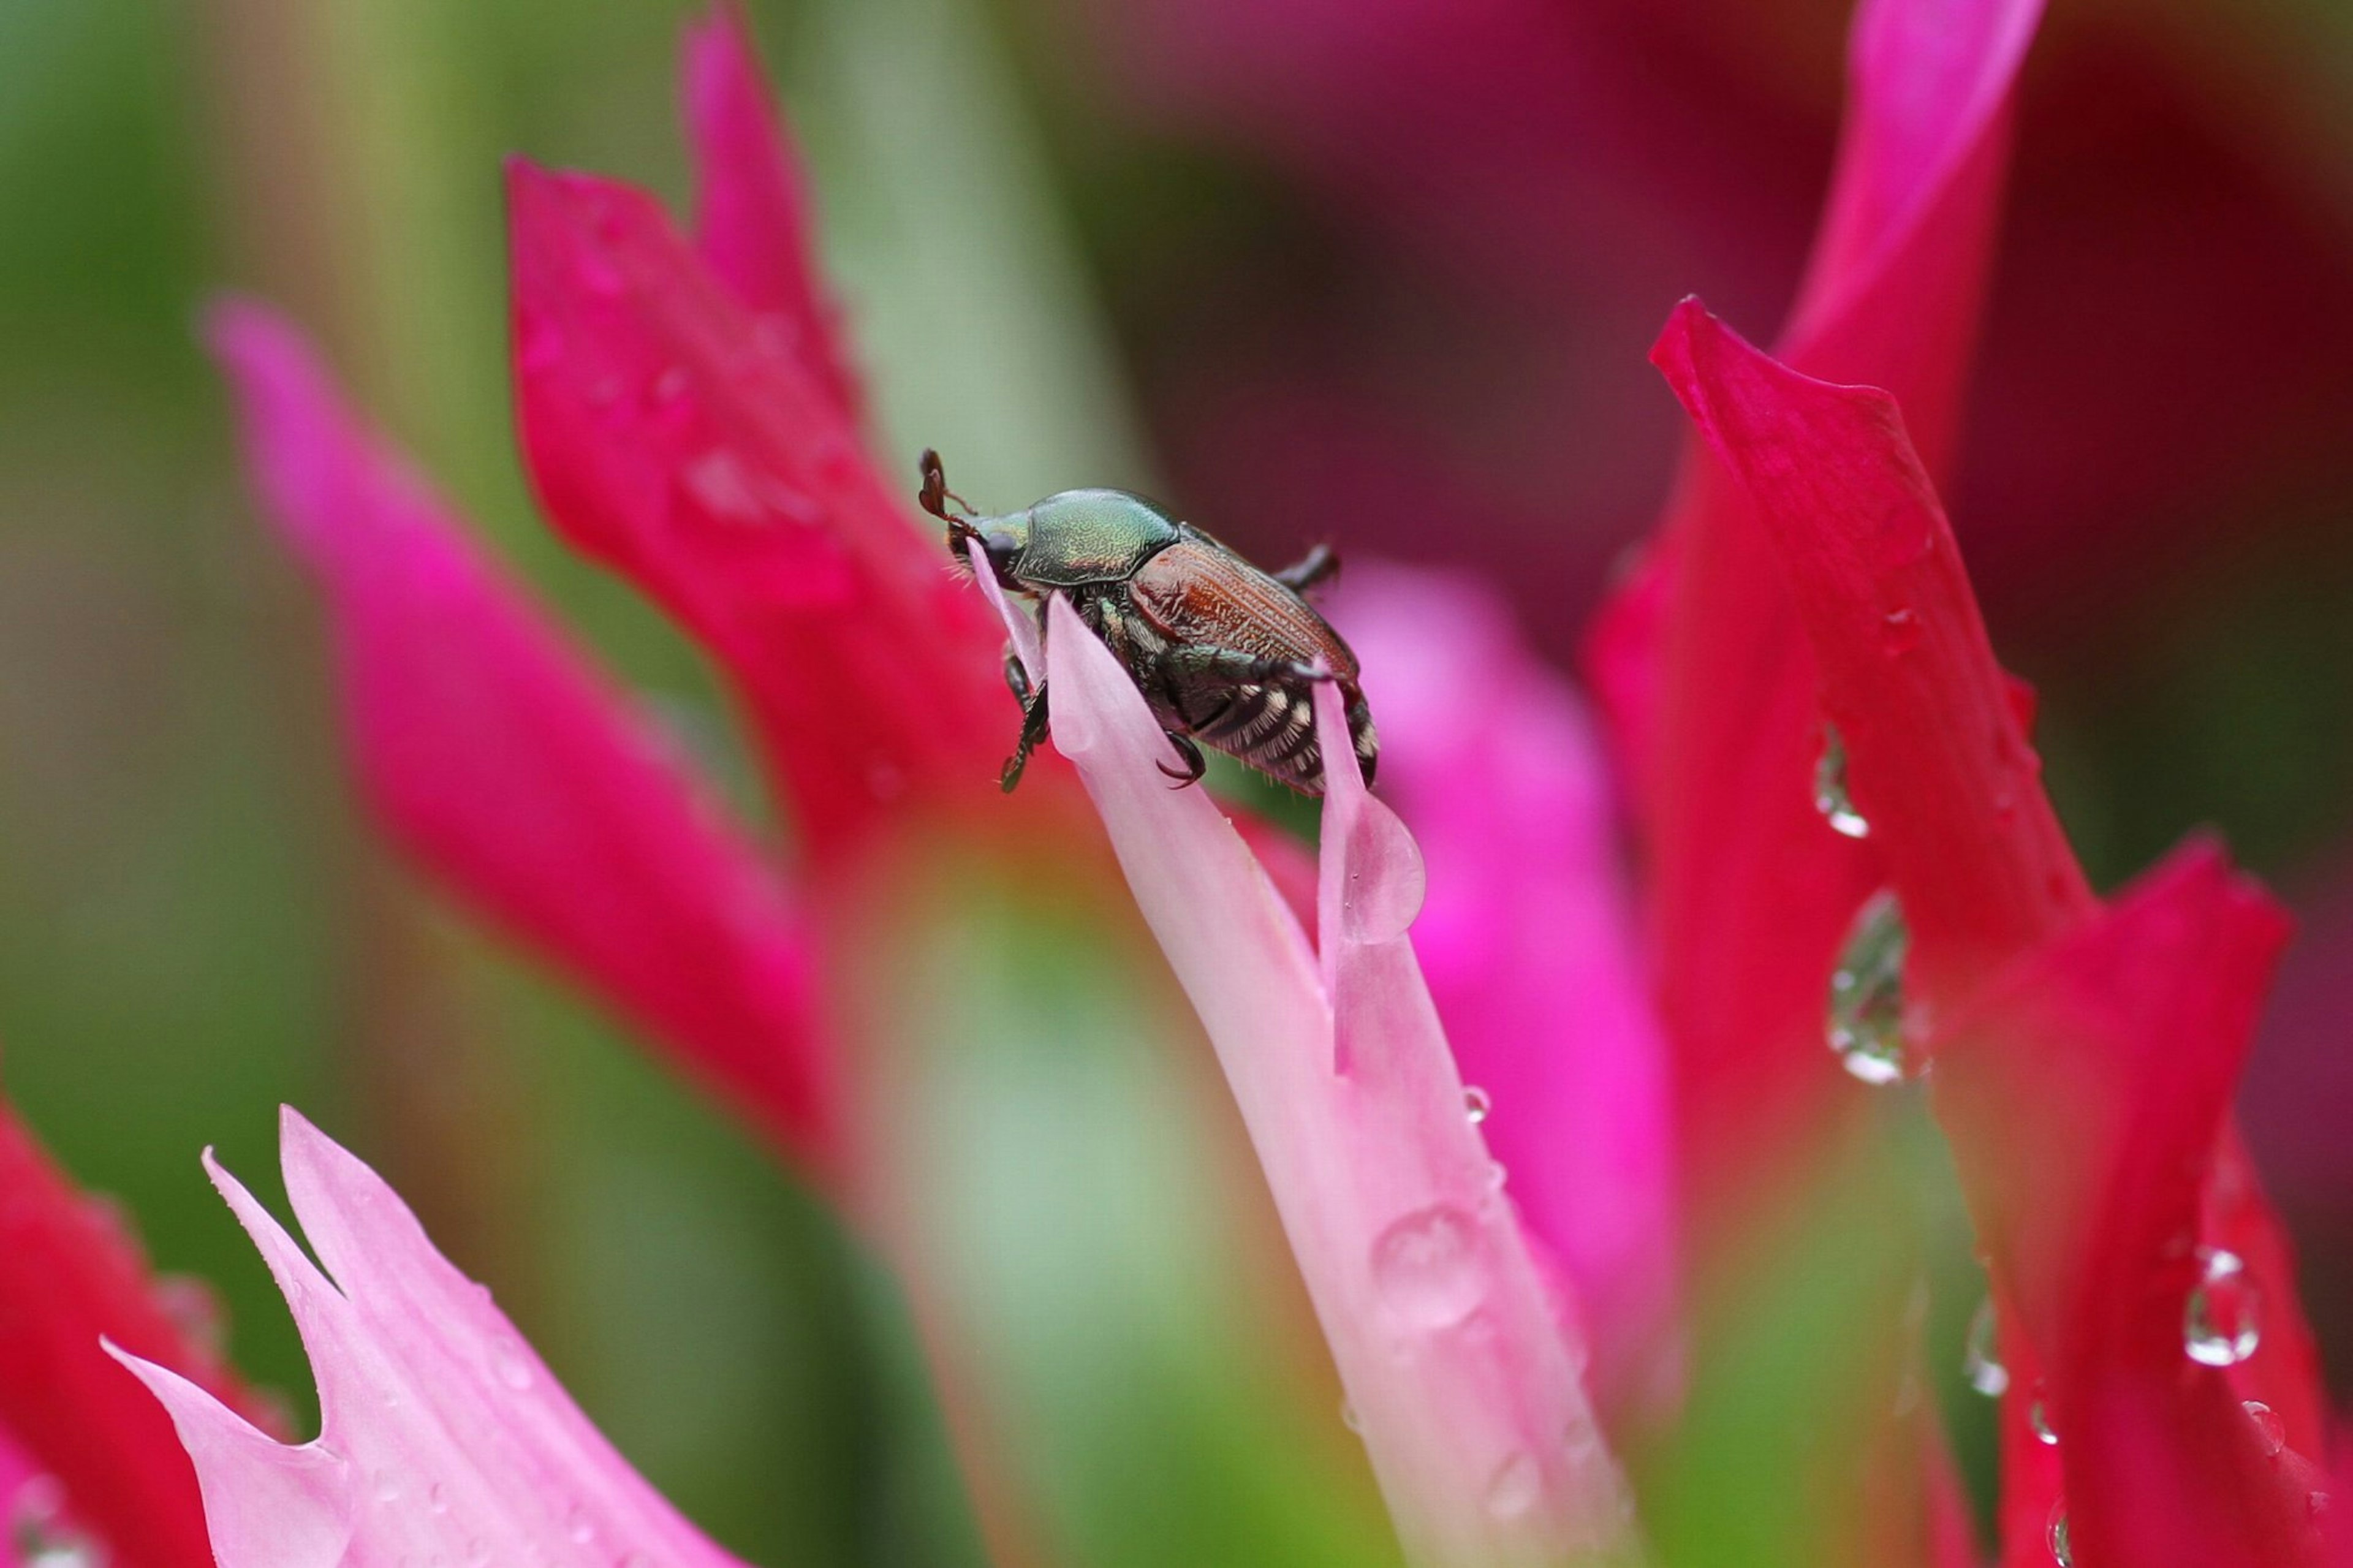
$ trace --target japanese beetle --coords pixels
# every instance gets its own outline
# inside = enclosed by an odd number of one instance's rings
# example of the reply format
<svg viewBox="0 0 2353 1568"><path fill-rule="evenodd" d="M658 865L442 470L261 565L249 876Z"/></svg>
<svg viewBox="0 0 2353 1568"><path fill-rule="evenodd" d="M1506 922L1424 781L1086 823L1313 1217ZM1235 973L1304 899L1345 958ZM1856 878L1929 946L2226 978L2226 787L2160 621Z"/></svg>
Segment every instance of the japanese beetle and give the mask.
<svg viewBox="0 0 2353 1568"><path fill-rule="evenodd" d="M1186 766L1161 769L1181 787L1196 783L1207 769L1200 744L1230 755L1308 795L1323 794L1323 758L1315 727L1313 686L1323 679L1339 682L1354 751L1370 782L1378 747L1354 653L1302 595L1337 574L1338 559L1321 544L1293 567L1271 575L1145 497L1107 488L1063 491L1004 517L979 515L946 488L939 456L928 449L921 456L919 504L947 525L947 548L971 571L984 561L1004 589L1031 598L1060 592L1128 670ZM1006 674L1024 713L1017 747L1000 777L1004 790L1014 789L1033 749L1048 733L1048 693L1041 683L1035 692L1008 647Z"/></svg>

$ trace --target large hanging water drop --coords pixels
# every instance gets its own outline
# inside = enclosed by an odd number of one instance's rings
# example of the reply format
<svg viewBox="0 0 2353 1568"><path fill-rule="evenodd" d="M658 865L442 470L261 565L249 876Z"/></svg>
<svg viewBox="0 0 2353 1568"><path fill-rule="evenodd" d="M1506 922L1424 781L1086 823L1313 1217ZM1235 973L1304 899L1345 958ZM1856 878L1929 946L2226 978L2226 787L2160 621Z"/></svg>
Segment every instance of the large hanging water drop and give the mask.
<svg viewBox="0 0 2353 1568"><path fill-rule="evenodd" d="M1841 736L1834 725L1823 724L1822 749L1813 775L1813 805L1834 831L1852 838L1866 837L1871 830L1867 819L1855 809L1849 795L1846 780L1846 752Z"/></svg>
<svg viewBox="0 0 2353 1568"><path fill-rule="evenodd" d="M1868 1084L1883 1085L1901 1079L1906 1071L1903 1023L1903 974L1909 932L1895 894L1883 890L1862 906L1850 930L1831 983L1827 1031L1828 1041L1851 1074Z"/></svg>
<svg viewBox="0 0 2353 1568"><path fill-rule="evenodd" d="M2047 1529L2047 1541L2052 1556L2060 1568L2073 1568L2068 1521L2063 1500L2053 1508Z"/></svg>
<svg viewBox="0 0 2353 1568"><path fill-rule="evenodd" d="M1483 1241L1478 1222L1461 1209L1441 1204L1409 1215L1392 1224L1376 1242L1371 1264L1373 1278L1383 1304L1403 1328L1418 1332L1434 1332L1460 1322L1479 1307L1485 1294Z"/></svg>
<svg viewBox="0 0 2353 1568"><path fill-rule="evenodd" d="M2222 1368L2242 1363L2254 1352L2260 1342L2259 1291L2238 1255L2221 1248L2201 1247L2198 1253L2203 1274L2189 1294L2184 1310L2184 1344L2189 1357L2202 1364Z"/></svg>
<svg viewBox="0 0 2353 1568"><path fill-rule="evenodd" d="M1964 1355L1964 1373L1970 1386L1979 1394L1998 1399L2010 1386L2010 1373L1998 1358L1998 1318L1989 1297L1978 1305L1968 1328Z"/></svg>

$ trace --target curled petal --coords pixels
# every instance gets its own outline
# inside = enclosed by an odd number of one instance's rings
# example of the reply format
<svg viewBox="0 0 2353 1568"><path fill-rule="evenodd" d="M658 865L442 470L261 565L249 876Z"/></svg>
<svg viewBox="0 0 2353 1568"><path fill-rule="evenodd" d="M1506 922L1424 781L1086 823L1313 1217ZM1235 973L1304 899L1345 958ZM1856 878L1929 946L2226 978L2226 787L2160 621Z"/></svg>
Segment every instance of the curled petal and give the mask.
<svg viewBox="0 0 2353 1568"><path fill-rule="evenodd" d="M1476 1129L1463 1114L1462 1089L1404 934L1420 900L1418 854L1400 825L1339 767L1327 773L1322 925L1336 1000L1328 999L1315 954L1232 826L1201 790L1171 790L1156 764L1172 759L1139 693L1106 649L1059 597L1050 605L1046 643L1055 746L1078 765L1143 912L1210 1036L1249 1130L1409 1554L1419 1563L1535 1563L1613 1540L1620 1529L1619 1484L1579 1386L1573 1355ZM1325 736L1345 732L1333 689L1319 689L1319 725Z"/></svg>
<svg viewBox="0 0 2353 1568"><path fill-rule="evenodd" d="M1717 458L1742 483L1779 555L1798 620L1814 652L1824 712L1844 738L1848 788L1904 904L1924 997L1932 1004L1958 994L1984 972L2088 910L2091 896L2039 782L2039 764L2019 725L2009 686L1994 658L1948 524L1891 397L1875 388L1833 386L1803 375L1752 348L1692 300L1676 309L1652 355Z"/></svg>
<svg viewBox="0 0 2353 1568"><path fill-rule="evenodd" d="M707 644L745 695L765 751L813 854L838 856L881 811L934 791L965 792L993 776L1004 748L1005 696L996 678L997 638L980 606L959 590L935 537L914 529L898 497L860 456L856 429L794 353L714 278L642 193L585 175L550 173L516 160L509 182L517 397L527 466L551 517L574 542L636 583Z"/></svg>
<svg viewBox="0 0 2353 1568"><path fill-rule="evenodd" d="M855 426L862 400L839 316L816 271L810 196L800 159L786 135L760 70L744 16L733 0L719 0L685 36L683 98L696 166L696 247L712 270L760 320L761 331L781 335L808 377L824 390L843 417Z"/></svg>
<svg viewBox="0 0 2353 1568"><path fill-rule="evenodd" d="M46 1516L54 1511L100 1538L124 1568L201 1568L207 1561L204 1515L193 1476L160 1412L100 1352L102 1337L177 1369L215 1396L244 1401L217 1353L192 1341L185 1324L174 1317L121 1221L107 1205L75 1189L5 1105L0 1103L0 1436L36 1480L60 1494L36 1506L17 1487L0 1487L0 1528L13 1510Z"/></svg>
<svg viewBox="0 0 2353 1568"><path fill-rule="evenodd" d="M815 1016L810 932L774 873L690 774L649 714L637 710L522 593L485 561L449 512L348 414L310 350L284 321L250 304L217 310L210 334L241 398L250 464L273 519L321 577L332 613L347 727L359 777L379 816L409 851L465 899L667 1042L811 1167L829 1169L840 1156L832 1056Z"/></svg>
<svg viewBox="0 0 2353 1568"><path fill-rule="evenodd" d="M1335 609L1361 661L1382 736L1382 785L1427 857L1429 892L1412 942L1465 1079L1480 1087L1485 1142L1504 1166L1528 1234L1567 1269L1596 1348L1591 1377L1602 1391L1654 1393L1675 1333L1677 1226L1665 1053L1630 932L1619 871L1609 786L1588 720L1573 693L1518 642L1503 603L1467 582L1355 565Z"/></svg>
<svg viewBox="0 0 2353 1568"><path fill-rule="evenodd" d="M170 1412L198 1469L218 1568L386 1568L400 1562L540 1563L601 1568L634 1563L721 1568L733 1562L672 1510L595 1430L488 1297L438 1254L404 1203L369 1169L290 1110L280 1121L286 1188L326 1271L311 1265L295 1240L231 1177L206 1160L214 1180L265 1256L294 1310L319 1384L323 1432L311 1443L292 1447L268 1437L174 1374L119 1351Z"/></svg>
<svg viewBox="0 0 2353 1568"><path fill-rule="evenodd" d="M1943 1041L1934 1096L1995 1275L2042 1361L2072 1542L2085 1562L2291 1564L2317 1562L2311 1465L2249 1415L2242 1371L2191 1353L2194 1298L2212 1264L2214 1241L2202 1229L2203 1191L2264 987L2287 929L2276 907L2210 846L2192 845L2108 908L2055 938L1982 990ZM2293 1313L2293 1295L2259 1310Z"/></svg>
<svg viewBox="0 0 2353 1568"><path fill-rule="evenodd" d="M1604 617L1590 656L1625 770L1639 785L1652 889L1652 945L1674 960L1662 968L1662 1000L1684 1097L1683 1146L1703 1212L1753 1187L1761 1157L1809 1140L1838 1083L1815 1047L1820 986L1852 912L1879 879L1870 847L1830 834L1813 807L1810 778L1822 742L1813 668L1781 580L1741 489L1704 449L1688 452L1657 543ZM2040 15L2040 0L1870 0L1853 22L1848 112L1837 173L1799 309L1782 341L1798 370L1891 388L1930 436L1932 465L1945 462L1975 333L2006 162L2008 105L2020 61Z"/></svg>

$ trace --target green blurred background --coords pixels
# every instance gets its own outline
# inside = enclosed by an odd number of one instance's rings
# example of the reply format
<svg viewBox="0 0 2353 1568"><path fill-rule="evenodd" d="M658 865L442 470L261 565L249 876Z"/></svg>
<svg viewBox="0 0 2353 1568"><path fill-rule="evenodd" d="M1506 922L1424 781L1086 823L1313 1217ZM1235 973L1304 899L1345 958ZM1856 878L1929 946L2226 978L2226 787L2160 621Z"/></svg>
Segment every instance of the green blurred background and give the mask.
<svg viewBox="0 0 2353 1568"><path fill-rule="evenodd" d="M708 672L652 612L555 543L532 512L513 454L506 390L498 159L512 149L685 195L671 66L685 5L480 0L0 0L0 1072L28 1119L79 1177L125 1204L161 1268L216 1281L237 1361L309 1418L309 1382L283 1309L195 1165L205 1143L274 1201L274 1106L293 1101L380 1166L649 1477L735 1551L767 1563L970 1563L979 1549L895 1288L758 1150L586 1008L452 916L373 841L344 787L313 599L258 525L234 468L223 400L190 330L202 300L226 285L263 291L320 333L361 400L758 811ZM1699 287L1761 336L1786 296L1828 163L1845 8L1827 1L1588 7L1630 68L1620 112L1668 126L1726 80L1769 136L1684 147L1654 211L1632 205L1645 169L1511 109L1451 124L1427 162L1355 167L1332 144L1409 67L1338 9L1277 5L1297 36L1237 23L1236 8L929 0L772 0L747 7L814 163L832 261L893 452L941 446L966 494L1004 504L1081 481L1171 486L1219 531L1272 556L1350 524L1404 557L1512 570L1533 636L1557 654L1664 489L1675 426L1639 352L1674 296ZM2221 822L2256 867L2324 909L2353 857L2353 26L2324 0L2063 5L2030 79L2014 248L2001 271L1978 424L2001 458L1964 472L1957 506L2007 656L2043 686L2053 789L2102 879L2127 875L2194 822ZM2335 1367L2353 1336L2347 1076L2337 1060L2353 920L2319 923L2297 957L2298 1010L2267 1039L2249 1110L2306 1243ZM962 1103L1000 1103L1018 1159L968 1172L974 1192L1059 1189L1022 1158L1106 1170L1136 1085L1106 1091L1083 1058L1040 1062L1031 1043L954 1067ZM1084 1479L1103 1510L1141 1509L1175 1563L1233 1530L1282 1539L1244 1466ZM2221 455L2183 476L2133 453L2173 438L2082 337L2146 330ZM1155 1212L1115 1182L1068 1197L1076 1231ZM1359 1498L1301 1537L1371 1553ZM1212 1150L1177 1131L1141 1158L1175 1181ZM1724 189L1744 190L1746 248L1711 240ZM1097 1141L1030 1149L1017 1134L1093 1118ZM1381 25L1448 37L1445 7L1398 5ZM1075 1283L1046 1272L1005 1313L1047 1312ZM1604 204L1513 228L1563 191ZM2242 430L2196 410L2253 401L2263 415ZM2063 538L2019 496L2089 521ZM1459 208L1466 171L1492 171L1495 192ZM1389 437L1408 457L1392 475L1362 459ZM1238 1415L1241 1448L1292 1440Z"/></svg>

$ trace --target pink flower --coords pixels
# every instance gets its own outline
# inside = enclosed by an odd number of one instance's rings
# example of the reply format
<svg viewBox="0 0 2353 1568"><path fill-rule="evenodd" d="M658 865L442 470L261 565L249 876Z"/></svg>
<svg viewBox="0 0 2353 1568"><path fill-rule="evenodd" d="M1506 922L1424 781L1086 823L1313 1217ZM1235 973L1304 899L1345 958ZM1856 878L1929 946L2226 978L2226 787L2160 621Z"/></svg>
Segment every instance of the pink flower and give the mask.
<svg viewBox="0 0 2353 1568"><path fill-rule="evenodd" d="M288 1194L318 1264L207 1152L206 1170L260 1251L292 1310L318 1383L323 1432L300 1446L274 1439L181 1374L124 1351L114 1352L164 1405L195 1464L218 1568L365 1568L406 1563L618 1564L715 1568L733 1563L666 1504L592 1426L489 1298L438 1253L409 1210L374 1172L289 1109L281 1115L281 1162Z"/></svg>

